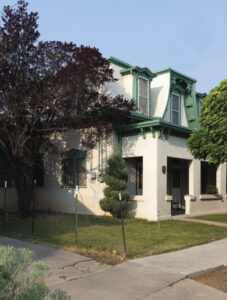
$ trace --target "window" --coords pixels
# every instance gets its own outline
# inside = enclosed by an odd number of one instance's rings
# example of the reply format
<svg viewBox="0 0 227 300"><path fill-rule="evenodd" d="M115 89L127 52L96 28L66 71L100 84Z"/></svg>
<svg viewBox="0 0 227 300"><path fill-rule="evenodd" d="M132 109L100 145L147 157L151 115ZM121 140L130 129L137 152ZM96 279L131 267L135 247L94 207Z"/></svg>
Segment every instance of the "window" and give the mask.
<svg viewBox="0 0 227 300"><path fill-rule="evenodd" d="M137 183L136 194L140 193L142 193L138 191L142 190L143 186L143 172L142 157L140 157L136 159L136 169Z"/></svg>
<svg viewBox="0 0 227 300"><path fill-rule="evenodd" d="M44 155L42 154L40 154L35 162L34 167L34 180L36 180L36 186L39 187L44 187Z"/></svg>
<svg viewBox="0 0 227 300"><path fill-rule="evenodd" d="M171 109L171 121L176 124L180 124L180 96L176 94L172 94Z"/></svg>
<svg viewBox="0 0 227 300"><path fill-rule="evenodd" d="M125 160L128 170L128 187L127 189L130 195L142 195L143 193L143 157L134 157L130 158L125 158Z"/></svg>
<svg viewBox="0 0 227 300"><path fill-rule="evenodd" d="M139 109L143 114L148 115L149 113L149 80L141 77L139 77L138 80L138 105Z"/></svg>
<svg viewBox="0 0 227 300"><path fill-rule="evenodd" d="M0 153L0 187L4 187L5 185L5 181L7 181L7 185L8 187L12 187L12 177L8 161L7 160L7 159L3 153Z"/></svg>
<svg viewBox="0 0 227 300"><path fill-rule="evenodd" d="M214 194L217 192L216 187L216 169L217 169L215 165L211 163L212 164L208 164L208 162L201 162L201 194Z"/></svg>
<svg viewBox="0 0 227 300"><path fill-rule="evenodd" d="M77 185L81 186L85 186L86 184L86 158L82 157L83 158L77 158L76 163L77 161L77 167L76 169L77 173Z"/></svg>
<svg viewBox="0 0 227 300"><path fill-rule="evenodd" d="M87 152L74 149L64 154L62 161L62 182L63 186L70 187L76 187L76 185L81 186L86 186L86 153Z"/></svg>

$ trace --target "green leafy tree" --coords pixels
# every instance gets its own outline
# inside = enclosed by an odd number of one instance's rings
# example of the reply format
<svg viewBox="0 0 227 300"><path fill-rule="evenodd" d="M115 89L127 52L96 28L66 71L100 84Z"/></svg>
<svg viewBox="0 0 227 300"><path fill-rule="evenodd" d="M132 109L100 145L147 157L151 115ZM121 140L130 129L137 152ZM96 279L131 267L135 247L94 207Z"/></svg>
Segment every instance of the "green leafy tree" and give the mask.
<svg viewBox="0 0 227 300"><path fill-rule="evenodd" d="M207 160L211 163L218 165L219 164L227 161L227 78L216 87L217 88L212 89L207 97L203 101L201 108L201 113L200 122L202 129L194 131L188 139L187 142L189 149L193 156L197 159Z"/></svg>
<svg viewBox="0 0 227 300"><path fill-rule="evenodd" d="M70 298L67 294L59 289L52 293L51 294L44 282L44 278L50 268L43 262L41 261L35 261L35 256L33 251L24 248L20 248L8 247L0 246L0 300L69 300Z"/></svg>
<svg viewBox="0 0 227 300"><path fill-rule="evenodd" d="M128 192L126 192L128 175L126 166L124 161L119 152L115 151L111 157L109 158L107 167L105 169L104 183L108 186L104 188L104 198L100 200L100 206L104 212L109 212L115 217L120 217L120 206L119 193L121 193L121 201L123 214L126 215L128 208L128 204L130 200L130 196Z"/></svg>

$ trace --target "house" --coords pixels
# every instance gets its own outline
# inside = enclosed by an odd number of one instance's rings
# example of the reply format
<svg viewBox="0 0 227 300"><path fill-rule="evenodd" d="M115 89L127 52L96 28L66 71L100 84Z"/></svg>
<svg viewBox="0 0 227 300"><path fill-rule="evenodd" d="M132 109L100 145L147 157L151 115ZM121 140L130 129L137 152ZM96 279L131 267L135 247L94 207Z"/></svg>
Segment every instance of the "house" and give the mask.
<svg viewBox="0 0 227 300"><path fill-rule="evenodd" d="M206 162L194 159L187 149L186 140L192 130L199 128L199 118L201 101L205 95L196 92L196 80L169 68L154 72L146 68L131 65L113 57L108 57L114 72L114 76L118 81L106 84L102 91L113 96L120 94L129 99L134 99L137 108L137 112L130 114L131 122L116 128L110 137L101 139L94 150L86 149L81 145L81 136L84 132L69 132L63 135L55 134L51 138L64 155L49 153L45 155L44 159L37 163L37 185L36 193L38 209L43 210L71 213L75 212L75 186L79 185L79 212L85 214L92 214L103 215L104 213L99 206L99 201L103 196L103 172L109 156L115 147L119 147L128 167L128 191L131 196L130 215L136 217L157 220L158 216L162 219L167 219L178 213L190 215L227 212L226 177L227 167L226 163L217 167ZM12 187L10 191L11 202L9 209L16 208L16 198L15 191ZM218 194L207 194L210 186L218 190ZM42 173L42 166L44 162L45 174Z"/></svg>

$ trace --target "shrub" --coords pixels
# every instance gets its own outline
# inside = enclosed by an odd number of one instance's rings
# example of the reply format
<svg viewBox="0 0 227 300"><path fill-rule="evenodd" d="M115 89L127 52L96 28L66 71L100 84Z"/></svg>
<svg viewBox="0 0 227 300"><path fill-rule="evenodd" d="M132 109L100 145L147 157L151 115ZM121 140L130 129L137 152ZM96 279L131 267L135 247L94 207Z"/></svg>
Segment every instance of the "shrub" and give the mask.
<svg viewBox="0 0 227 300"><path fill-rule="evenodd" d="M104 212L109 212L115 217L120 217L120 208L119 193L121 193L122 210L124 217L127 213L128 209L128 204L130 200L130 196L128 192L126 192L127 186L128 173L126 167L125 162L121 156L120 153L115 151L112 155L108 160L107 168L106 166L105 170L104 181L106 183L107 187L104 188L104 198L100 200L100 206Z"/></svg>
<svg viewBox="0 0 227 300"><path fill-rule="evenodd" d="M207 184L206 190L206 194L217 194L217 188L213 185L209 184L208 186Z"/></svg>
<svg viewBox="0 0 227 300"><path fill-rule="evenodd" d="M0 300L52 300L69 300L70 298L66 293L60 290L56 290L54 293L50 293L48 288L44 282L44 278L50 268L42 261L35 261L35 256L33 251L23 248L16 248L9 246L8 247L0 246Z"/></svg>

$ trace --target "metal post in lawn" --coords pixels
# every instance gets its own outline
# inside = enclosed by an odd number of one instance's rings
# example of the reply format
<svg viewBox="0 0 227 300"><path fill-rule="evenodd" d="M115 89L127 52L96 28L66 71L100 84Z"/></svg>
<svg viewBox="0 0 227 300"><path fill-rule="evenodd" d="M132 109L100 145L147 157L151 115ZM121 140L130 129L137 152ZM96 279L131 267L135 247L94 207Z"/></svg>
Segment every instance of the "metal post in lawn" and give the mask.
<svg viewBox="0 0 227 300"><path fill-rule="evenodd" d="M119 193L120 209L121 217L121 221L122 233L123 237L124 251L125 257L127 257L126 244L125 235L124 226L124 222L122 208L122 204L121 193Z"/></svg>
<svg viewBox="0 0 227 300"><path fill-rule="evenodd" d="M32 215L32 235L34 235L35 231L35 192L34 190L36 186L36 180L34 180L33 185L33 200Z"/></svg>
<svg viewBox="0 0 227 300"><path fill-rule="evenodd" d="M75 242L79 241L78 240L78 198L79 188L77 184L76 188L76 192L75 205Z"/></svg>
<svg viewBox="0 0 227 300"><path fill-rule="evenodd" d="M5 232L6 222L6 206L7 190L7 181L6 179L4 186L4 196L3 211L3 229Z"/></svg>

